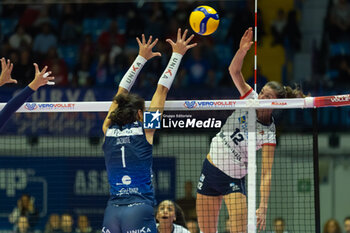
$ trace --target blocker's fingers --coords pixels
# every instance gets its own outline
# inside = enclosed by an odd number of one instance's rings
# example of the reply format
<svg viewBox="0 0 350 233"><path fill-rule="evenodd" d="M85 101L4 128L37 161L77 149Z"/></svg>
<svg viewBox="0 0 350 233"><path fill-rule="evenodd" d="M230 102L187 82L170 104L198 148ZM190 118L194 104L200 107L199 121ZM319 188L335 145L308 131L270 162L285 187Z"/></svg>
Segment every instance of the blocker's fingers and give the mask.
<svg viewBox="0 0 350 233"><path fill-rule="evenodd" d="M148 39L147 45L150 45L152 40L152 34L149 38L149 41Z"/></svg>
<svg viewBox="0 0 350 233"><path fill-rule="evenodd" d="M152 49L157 43L158 42L158 38L157 38L152 42L154 43L150 44L150 48Z"/></svg>
<svg viewBox="0 0 350 233"><path fill-rule="evenodd" d="M40 73L39 70L38 65L35 63L33 63L33 64L35 68L35 73Z"/></svg>
<svg viewBox="0 0 350 233"><path fill-rule="evenodd" d="M137 42L139 46L140 48L142 44L139 38L137 36L136 38Z"/></svg>
<svg viewBox="0 0 350 233"><path fill-rule="evenodd" d="M187 34L188 30L186 29L184 32L183 37L182 35L182 40L185 41Z"/></svg>
<svg viewBox="0 0 350 233"><path fill-rule="evenodd" d="M193 34L186 40L186 44L187 44L194 38L194 34Z"/></svg>
<svg viewBox="0 0 350 233"><path fill-rule="evenodd" d="M48 80L47 85L55 85L55 83L50 81L49 82Z"/></svg>
<svg viewBox="0 0 350 233"><path fill-rule="evenodd" d="M48 68L48 66L45 66L41 72L39 73L44 74L45 74L45 73Z"/></svg>
<svg viewBox="0 0 350 233"><path fill-rule="evenodd" d="M43 76L43 78L47 78L51 73L52 72L46 72Z"/></svg>
<svg viewBox="0 0 350 233"><path fill-rule="evenodd" d="M177 39L178 41L181 40L181 28L179 28L178 31L177 35Z"/></svg>

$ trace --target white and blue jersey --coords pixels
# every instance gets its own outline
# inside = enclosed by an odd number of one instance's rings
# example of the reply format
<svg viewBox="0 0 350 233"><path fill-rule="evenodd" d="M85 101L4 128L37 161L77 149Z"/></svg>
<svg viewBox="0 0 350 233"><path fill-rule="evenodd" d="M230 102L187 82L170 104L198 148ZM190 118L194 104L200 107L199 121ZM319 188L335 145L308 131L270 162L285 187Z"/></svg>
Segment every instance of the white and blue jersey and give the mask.
<svg viewBox="0 0 350 233"><path fill-rule="evenodd" d="M152 175L152 146L146 139L142 123L137 121L136 122L125 125L121 127L117 125L113 125L106 130L105 141L103 147L108 178L110 186L110 201L117 205L126 205L136 203L143 203L151 205L154 205L154 194L151 177Z"/></svg>

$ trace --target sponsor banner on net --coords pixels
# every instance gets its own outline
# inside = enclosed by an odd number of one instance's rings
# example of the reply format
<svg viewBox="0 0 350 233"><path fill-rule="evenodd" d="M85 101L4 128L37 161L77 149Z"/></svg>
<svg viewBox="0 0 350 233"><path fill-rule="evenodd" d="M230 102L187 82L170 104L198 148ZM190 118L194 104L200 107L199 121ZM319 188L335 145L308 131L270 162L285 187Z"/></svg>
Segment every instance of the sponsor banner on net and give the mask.
<svg viewBox="0 0 350 233"><path fill-rule="evenodd" d="M184 106L189 109L200 108L213 108L228 107L232 106L232 107L236 105L236 101L229 100L225 100L207 101L197 101L193 100L195 101L185 101Z"/></svg>
<svg viewBox="0 0 350 233"><path fill-rule="evenodd" d="M75 105L76 104L70 103L26 103L24 106L24 108L30 111L39 110L47 110L68 109L74 109Z"/></svg>

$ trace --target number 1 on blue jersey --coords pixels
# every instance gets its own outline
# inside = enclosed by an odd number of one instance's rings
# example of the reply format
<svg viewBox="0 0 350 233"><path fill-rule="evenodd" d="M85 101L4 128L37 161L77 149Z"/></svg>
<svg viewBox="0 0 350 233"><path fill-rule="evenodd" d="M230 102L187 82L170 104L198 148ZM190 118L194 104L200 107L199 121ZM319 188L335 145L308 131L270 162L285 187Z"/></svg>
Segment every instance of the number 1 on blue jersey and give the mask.
<svg viewBox="0 0 350 233"><path fill-rule="evenodd" d="M125 148L123 145L121 148L122 156L122 160L123 168L127 167L126 166L125 159Z"/></svg>

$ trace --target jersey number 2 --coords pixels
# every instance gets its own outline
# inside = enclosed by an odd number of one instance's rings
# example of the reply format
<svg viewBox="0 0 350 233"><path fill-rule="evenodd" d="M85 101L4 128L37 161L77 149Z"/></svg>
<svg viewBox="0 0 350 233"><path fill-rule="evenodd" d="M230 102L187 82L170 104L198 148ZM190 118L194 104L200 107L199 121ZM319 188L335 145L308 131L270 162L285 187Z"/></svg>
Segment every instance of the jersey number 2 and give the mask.
<svg viewBox="0 0 350 233"><path fill-rule="evenodd" d="M240 129L236 128L235 132L230 136L230 137L237 146L239 141L240 142L244 140L244 138L242 134L241 132L240 134Z"/></svg>
<svg viewBox="0 0 350 233"><path fill-rule="evenodd" d="M123 146L121 147L122 157L122 163L124 169L126 167L125 156L125 146Z"/></svg>

